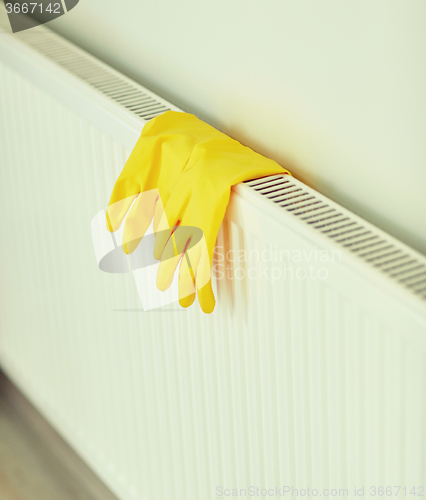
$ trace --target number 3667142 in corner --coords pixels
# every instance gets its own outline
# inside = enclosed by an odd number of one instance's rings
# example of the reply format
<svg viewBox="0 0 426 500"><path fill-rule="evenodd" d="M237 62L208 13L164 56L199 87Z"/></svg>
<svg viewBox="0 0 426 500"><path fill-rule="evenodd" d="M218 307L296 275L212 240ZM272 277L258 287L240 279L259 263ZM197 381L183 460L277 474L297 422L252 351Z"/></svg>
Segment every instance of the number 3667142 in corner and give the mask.
<svg viewBox="0 0 426 500"><path fill-rule="evenodd" d="M4 3L13 33L29 29L39 25L44 24L61 16L68 12L78 4L79 0L66 0L62 1L40 0L37 2L30 2L23 0L11 0Z"/></svg>

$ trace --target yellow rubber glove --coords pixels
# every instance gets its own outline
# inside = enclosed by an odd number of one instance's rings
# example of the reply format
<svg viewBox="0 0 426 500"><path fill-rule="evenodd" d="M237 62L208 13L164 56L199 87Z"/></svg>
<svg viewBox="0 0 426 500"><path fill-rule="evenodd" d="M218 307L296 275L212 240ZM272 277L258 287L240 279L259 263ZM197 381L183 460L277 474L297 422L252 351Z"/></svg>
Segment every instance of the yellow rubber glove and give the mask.
<svg viewBox="0 0 426 500"><path fill-rule="evenodd" d="M190 114L170 111L155 118L146 124L137 143L115 185L107 210L107 226L110 231L117 231L128 211L123 234L123 249L128 254L135 250L154 217L154 229L157 235L155 257L162 260L157 281L158 287L163 290L170 286L174 272L183 254L179 276L179 299L182 306L187 307L194 301L196 282L201 307L206 312L212 312L215 303L210 280L210 272L215 242L229 199L231 186L242 181L279 173L288 173L282 167L247 148Z"/></svg>
<svg viewBox="0 0 426 500"><path fill-rule="evenodd" d="M179 299L181 306L186 307L192 304L195 298L195 284L201 309L207 313L213 312L215 301L211 285L211 268L215 243L229 200L232 186L243 181L270 175L289 173L274 161L266 158L227 136L220 136L196 145L184 170L179 176L172 193L165 207L165 215L171 230L158 232L156 237L154 257L161 260L157 276L157 285L160 290L165 290L171 285L174 273L183 254L179 272ZM191 247L192 238L198 241L200 228L205 239Z"/></svg>
<svg viewBox="0 0 426 500"><path fill-rule="evenodd" d="M149 121L144 127L140 137L115 184L107 209L107 228L111 231L117 231L130 208L125 224L123 235L123 249L127 254L134 251L148 228L154 215L154 229L158 230L164 205L166 204L179 175L186 166L195 145L207 141L214 137L227 137L220 132L193 115L179 112L169 111Z"/></svg>

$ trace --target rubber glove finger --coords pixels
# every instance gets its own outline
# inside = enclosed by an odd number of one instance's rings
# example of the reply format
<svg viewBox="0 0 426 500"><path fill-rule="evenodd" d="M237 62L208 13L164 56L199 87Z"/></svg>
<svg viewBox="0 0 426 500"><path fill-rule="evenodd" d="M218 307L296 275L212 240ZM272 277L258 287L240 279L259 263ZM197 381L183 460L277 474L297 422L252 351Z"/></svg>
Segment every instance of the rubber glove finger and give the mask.
<svg viewBox="0 0 426 500"><path fill-rule="evenodd" d="M201 288L197 288L197 294L200 305L204 313L210 314L214 310L215 306L215 299L214 294L212 289L211 280Z"/></svg>
<svg viewBox="0 0 426 500"><path fill-rule="evenodd" d="M202 309L205 313L210 313L214 310L215 304L215 300L211 282L211 272L210 259L207 245L204 234L199 241L193 245L189 244L184 255L188 255L195 280L197 289L198 300ZM189 279L186 277L188 281L183 286L182 293L189 288ZM188 302L188 305L191 305L193 301L189 302L190 298L189 296L187 301L180 302L183 307L188 307L182 304ZM193 237L195 241L196 235L195 233ZM181 226L185 228L190 226ZM180 290L180 283L179 286L179 294Z"/></svg>
<svg viewBox="0 0 426 500"><path fill-rule="evenodd" d="M126 214L140 190L139 185L133 182L118 180L115 185L107 208L107 229L112 232L117 230L120 226Z"/></svg>
<svg viewBox="0 0 426 500"><path fill-rule="evenodd" d="M199 265L200 259L203 251L207 251L203 234L200 228L192 227L191 236L188 242L185 253L180 265L178 285L179 297L179 302L182 307L188 307L195 301L195 285L196 279L195 272ZM190 226L182 226L178 229L188 228L190 230ZM206 280L210 280L209 276Z"/></svg>
<svg viewBox="0 0 426 500"><path fill-rule="evenodd" d="M188 242L184 256L181 263L178 285L179 295L179 302L182 307L188 307L195 301L196 282L196 278L195 274L200 260L202 246L198 245L201 231L201 239L203 236L201 230L197 228L193 227L191 238Z"/></svg>
<svg viewBox="0 0 426 500"><path fill-rule="evenodd" d="M169 224L169 219L164 208L165 204L160 196L156 204L154 216L154 231L155 235L154 254L154 259L161 260L163 252L173 232L176 228L178 222L175 218L173 226Z"/></svg>
<svg viewBox="0 0 426 500"><path fill-rule="evenodd" d="M158 227L155 233L154 258L158 260L162 259L163 254L167 245L171 239L173 232L177 229L177 225L169 226L165 212L164 212Z"/></svg>
<svg viewBox="0 0 426 500"><path fill-rule="evenodd" d="M173 275L187 247L187 243L191 236L189 232L186 228L177 228L177 230L172 234L167 243L162 254L160 263L157 274L157 286L159 290L164 291L169 288L173 280ZM158 236L162 236L160 232Z"/></svg>
<svg viewBox="0 0 426 500"><path fill-rule="evenodd" d="M191 262L189 257L188 252L185 252L180 265L178 281L178 286L179 302L182 307L186 308L190 306L194 301L196 296L195 283L195 277Z"/></svg>
<svg viewBox="0 0 426 500"><path fill-rule="evenodd" d="M106 224L107 228L110 232L114 232L120 228L121 224L127 213L132 204L137 196L137 194L124 199L116 202L108 206L106 212Z"/></svg>
<svg viewBox="0 0 426 500"><path fill-rule="evenodd" d="M193 267L196 269L195 276L197 288L197 295L202 310L206 313L210 313L214 310L215 304L215 300L211 282L211 271L210 258L204 238L201 242L200 249L201 249L200 254L199 261L196 267Z"/></svg>
<svg viewBox="0 0 426 500"><path fill-rule="evenodd" d="M154 210L158 196L158 190L154 189L146 192L140 193L131 208L126 218L124 227L122 243L124 252L128 254L132 253L137 247L149 227L154 215Z"/></svg>
<svg viewBox="0 0 426 500"><path fill-rule="evenodd" d="M156 231L155 238L154 255L155 259L160 260L167 244L173 232L179 224L180 219L184 216L186 205L177 195L175 198L171 197L165 209L157 209L157 212L154 217L154 230Z"/></svg>

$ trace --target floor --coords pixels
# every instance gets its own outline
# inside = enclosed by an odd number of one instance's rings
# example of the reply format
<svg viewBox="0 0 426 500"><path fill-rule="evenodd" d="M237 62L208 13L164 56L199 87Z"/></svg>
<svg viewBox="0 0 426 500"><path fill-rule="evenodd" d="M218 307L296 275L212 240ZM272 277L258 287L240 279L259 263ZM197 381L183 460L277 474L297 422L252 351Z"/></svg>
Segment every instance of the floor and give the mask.
<svg viewBox="0 0 426 500"><path fill-rule="evenodd" d="M114 496L65 442L11 383L1 371L0 374L0 500L118 500Z"/></svg>

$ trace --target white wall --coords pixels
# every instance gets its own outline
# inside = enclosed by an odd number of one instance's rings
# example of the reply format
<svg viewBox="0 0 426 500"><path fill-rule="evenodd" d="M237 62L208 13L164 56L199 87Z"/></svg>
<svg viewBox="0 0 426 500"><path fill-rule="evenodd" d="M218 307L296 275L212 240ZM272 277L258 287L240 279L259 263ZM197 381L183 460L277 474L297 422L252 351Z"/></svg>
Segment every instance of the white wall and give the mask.
<svg viewBox="0 0 426 500"><path fill-rule="evenodd" d="M77 7L64 17L50 23L51 27L121 71L186 110L196 114L245 144L289 167L297 177L426 254L426 2L422 0L222 0L139 1L135 0L81 0Z"/></svg>

